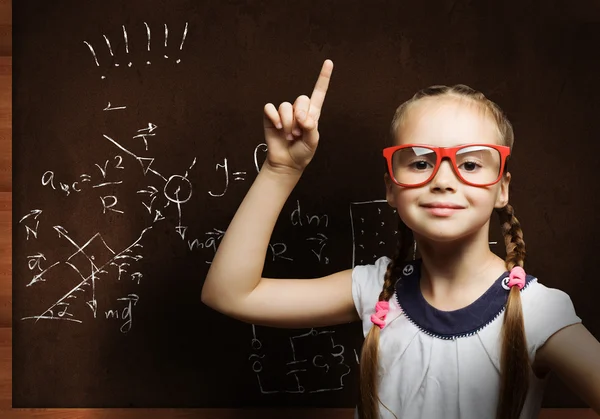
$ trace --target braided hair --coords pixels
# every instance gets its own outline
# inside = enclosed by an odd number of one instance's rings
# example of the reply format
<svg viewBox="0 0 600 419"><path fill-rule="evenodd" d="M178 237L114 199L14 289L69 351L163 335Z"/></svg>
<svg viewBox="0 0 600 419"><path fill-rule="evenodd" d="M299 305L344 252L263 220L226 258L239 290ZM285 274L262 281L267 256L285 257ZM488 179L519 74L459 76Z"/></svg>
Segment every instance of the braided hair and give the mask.
<svg viewBox="0 0 600 419"><path fill-rule="evenodd" d="M509 291L502 328L501 371L499 400L496 413L496 419L518 419L524 404L529 386L529 372L531 367L524 328L520 289L514 286ZM405 121L408 109L421 98L436 96L448 96L470 100L477 104L494 119L501 142L512 149L514 141L514 135L512 125L499 107L481 93L463 84L449 87L436 85L421 90L397 108L389 130L393 142L398 130ZM380 403L387 409L379 399L377 386L378 378L378 351L381 329L374 324L365 339L361 353L360 386L360 396L358 406L359 419L379 419L379 407ZM508 271L517 266L524 267L525 249L522 229L511 205L509 204L495 210L499 217L506 248L505 263ZM393 296L397 279L404 262L409 260L414 238L413 233L399 217L399 234L397 246L385 272L383 288L379 296L379 301L388 301Z"/></svg>

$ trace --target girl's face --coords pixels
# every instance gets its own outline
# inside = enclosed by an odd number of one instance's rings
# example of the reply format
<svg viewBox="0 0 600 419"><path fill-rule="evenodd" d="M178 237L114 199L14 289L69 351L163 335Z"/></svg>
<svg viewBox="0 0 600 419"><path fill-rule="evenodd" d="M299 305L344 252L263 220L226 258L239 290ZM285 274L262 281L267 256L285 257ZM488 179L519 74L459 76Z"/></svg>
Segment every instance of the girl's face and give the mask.
<svg viewBox="0 0 600 419"><path fill-rule="evenodd" d="M386 197L390 206L394 207L405 224L418 236L434 241L452 241L479 233L487 234L489 221L494 207L504 207L508 201L508 186L511 178L509 172L496 184L485 187L470 186L462 182L456 175L449 160L444 159L435 177L427 184L414 188L406 188L398 186L390 179L388 174L385 175ZM485 114L479 105L467 99L462 100L446 97L432 97L421 99L412 105L405 116L404 122L398 129L395 142L397 145L406 144L420 144L443 147L450 147L472 143L501 144L495 121L489 116ZM437 204L453 204L461 208L453 210L442 210L431 208Z"/></svg>

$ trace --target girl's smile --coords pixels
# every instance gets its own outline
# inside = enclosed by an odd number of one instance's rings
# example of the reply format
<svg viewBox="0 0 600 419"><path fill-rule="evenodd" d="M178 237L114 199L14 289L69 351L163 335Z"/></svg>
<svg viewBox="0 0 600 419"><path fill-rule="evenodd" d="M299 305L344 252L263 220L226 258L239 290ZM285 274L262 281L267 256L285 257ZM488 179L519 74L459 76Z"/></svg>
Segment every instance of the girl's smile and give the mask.
<svg viewBox="0 0 600 419"><path fill-rule="evenodd" d="M433 205L421 205L425 210L432 215L438 217L449 217L456 213L464 208L457 206L449 206L452 204L435 204Z"/></svg>

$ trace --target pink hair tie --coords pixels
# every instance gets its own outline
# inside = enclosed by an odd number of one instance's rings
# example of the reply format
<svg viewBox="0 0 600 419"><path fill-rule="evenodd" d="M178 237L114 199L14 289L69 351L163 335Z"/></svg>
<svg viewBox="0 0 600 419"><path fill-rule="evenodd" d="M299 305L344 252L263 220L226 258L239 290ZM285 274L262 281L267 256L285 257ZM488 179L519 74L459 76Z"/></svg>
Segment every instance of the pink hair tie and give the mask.
<svg viewBox="0 0 600 419"><path fill-rule="evenodd" d="M389 301L378 301L375 307L375 313L371 315L371 322L383 329L385 326L385 318L389 310Z"/></svg>
<svg viewBox="0 0 600 419"><path fill-rule="evenodd" d="M515 285L521 289L524 287L526 280L525 281L526 276L525 272L523 268L519 266L515 266L510 270L508 285L509 289Z"/></svg>

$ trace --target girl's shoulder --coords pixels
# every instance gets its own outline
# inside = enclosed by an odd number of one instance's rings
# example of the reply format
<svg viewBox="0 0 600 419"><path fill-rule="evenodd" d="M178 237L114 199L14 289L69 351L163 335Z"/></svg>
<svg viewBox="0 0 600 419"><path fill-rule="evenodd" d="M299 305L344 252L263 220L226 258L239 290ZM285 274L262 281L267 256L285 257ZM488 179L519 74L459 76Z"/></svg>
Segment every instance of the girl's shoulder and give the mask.
<svg viewBox="0 0 600 419"><path fill-rule="evenodd" d="M364 313L372 310L382 290L386 271L391 258L384 256L375 260L373 264L359 265L355 266L352 271L352 292L354 301L357 311L362 318Z"/></svg>
<svg viewBox="0 0 600 419"><path fill-rule="evenodd" d="M534 276L527 288L521 293L521 298L524 310L527 309L533 317L539 317L551 315L554 316L563 316L575 311L574 306L570 297L567 293L560 289L547 286Z"/></svg>
<svg viewBox="0 0 600 419"><path fill-rule="evenodd" d="M557 288L552 288L545 285L538 280L538 278L534 278L530 285L521 293L521 298L525 330L530 350L535 351L546 342L547 339L559 330L565 327L573 324L582 322L581 318L576 314L574 305L569 295L565 292Z"/></svg>

